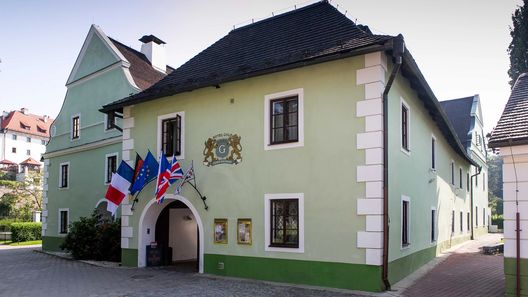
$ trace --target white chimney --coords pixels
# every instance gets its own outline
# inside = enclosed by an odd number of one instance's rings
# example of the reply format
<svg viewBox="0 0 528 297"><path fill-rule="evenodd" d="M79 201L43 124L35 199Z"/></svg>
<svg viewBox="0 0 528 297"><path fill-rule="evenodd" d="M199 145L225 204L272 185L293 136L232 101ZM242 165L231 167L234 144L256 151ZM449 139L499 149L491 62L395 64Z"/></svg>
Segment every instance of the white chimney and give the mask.
<svg viewBox="0 0 528 297"><path fill-rule="evenodd" d="M26 108L21 108L21 112L25 115L29 114L28 113L28 109Z"/></svg>
<svg viewBox="0 0 528 297"><path fill-rule="evenodd" d="M165 42L158 38L153 35L144 35L139 41L143 43L141 47L141 51L148 59L151 63L152 67L161 72L166 73L166 61Z"/></svg>
<svg viewBox="0 0 528 297"><path fill-rule="evenodd" d="M46 124L49 119L49 116L45 115L43 116L43 120Z"/></svg>

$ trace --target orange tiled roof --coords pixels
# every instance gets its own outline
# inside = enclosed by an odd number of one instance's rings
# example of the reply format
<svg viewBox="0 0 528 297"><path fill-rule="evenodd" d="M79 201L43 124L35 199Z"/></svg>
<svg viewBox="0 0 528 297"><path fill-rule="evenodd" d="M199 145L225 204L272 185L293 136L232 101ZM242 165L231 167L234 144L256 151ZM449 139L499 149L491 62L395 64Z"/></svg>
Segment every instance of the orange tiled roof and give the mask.
<svg viewBox="0 0 528 297"><path fill-rule="evenodd" d="M28 134L49 138L50 136L50 127L54 119L48 118L46 122L44 116L42 116L31 114L25 114L21 111L16 110L11 112L1 120L1 125L0 130L8 130Z"/></svg>
<svg viewBox="0 0 528 297"><path fill-rule="evenodd" d="M36 165L40 166L41 164L41 163L37 161L30 157L19 164L24 165Z"/></svg>

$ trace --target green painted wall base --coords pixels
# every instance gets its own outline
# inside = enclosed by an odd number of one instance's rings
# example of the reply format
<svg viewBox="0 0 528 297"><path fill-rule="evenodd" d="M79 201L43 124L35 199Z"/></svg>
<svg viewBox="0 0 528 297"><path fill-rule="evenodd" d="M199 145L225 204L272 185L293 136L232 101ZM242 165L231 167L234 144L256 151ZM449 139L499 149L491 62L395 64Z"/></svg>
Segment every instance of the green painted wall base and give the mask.
<svg viewBox="0 0 528 297"><path fill-rule="evenodd" d="M327 262L267 258L234 256L213 254L204 254L204 272L212 274L234 277L247 278L271 281L320 286L377 292L382 291L383 287L381 281L381 266ZM223 270L218 267L223 263Z"/></svg>
<svg viewBox="0 0 528 297"><path fill-rule="evenodd" d="M128 249L122 248L121 257L121 262L123 266L132 267L137 267L138 265L138 250L136 249Z"/></svg>
<svg viewBox="0 0 528 297"><path fill-rule="evenodd" d="M60 245L61 245L64 240L64 237L57 237L46 236L42 237L42 249L48 251L61 251Z"/></svg>
<svg viewBox="0 0 528 297"><path fill-rule="evenodd" d="M506 292L506 296L515 296L516 290L516 258L506 258L505 256L504 261L505 283ZM521 259L520 264L521 286L521 296L528 296L528 259Z"/></svg>
<svg viewBox="0 0 528 297"><path fill-rule="evenodd" d="M388 271L390 284L394 284L400 280L407 276L431 260L436 257L436 246L432 246L432 247L416 252L404 257L400 258L389 263Z"/></svg>

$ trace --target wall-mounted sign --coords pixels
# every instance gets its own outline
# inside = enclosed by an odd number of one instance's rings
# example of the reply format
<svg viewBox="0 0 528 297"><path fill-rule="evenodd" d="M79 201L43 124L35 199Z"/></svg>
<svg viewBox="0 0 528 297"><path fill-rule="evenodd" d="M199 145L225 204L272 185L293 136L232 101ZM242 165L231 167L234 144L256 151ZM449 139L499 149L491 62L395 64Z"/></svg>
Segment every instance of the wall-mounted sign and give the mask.
<svg viewBox="0 0 528 297"><path fill-rule="evenodd" d="M209 138L204 143L205 147L203 151L204 158L203 163L207 166L212 166L220 164L239 164L242 160L241 152L242 150L241 141L241 137L236 134L222 133Z"/></svg>

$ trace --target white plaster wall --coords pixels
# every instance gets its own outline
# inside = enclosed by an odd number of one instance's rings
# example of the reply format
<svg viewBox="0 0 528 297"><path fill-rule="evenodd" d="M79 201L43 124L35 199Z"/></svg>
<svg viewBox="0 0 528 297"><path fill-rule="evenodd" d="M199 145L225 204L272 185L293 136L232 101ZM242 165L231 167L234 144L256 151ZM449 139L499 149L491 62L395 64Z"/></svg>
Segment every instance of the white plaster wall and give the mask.
<svg viewBox="0 0 528 297"><path fill-rule="evenodd" d="M190 209L170 209L169 218L169 246L172 247L173 255L172 261L193 260L197 259L197 223ZM193 220L185 220L184 217L189 217Z"/></svg>
<svg viewBox="0 0 528 297"><path fill-rule="evenodd" d="M13 132L7 132L5 138L5 145L1 146L0 149L4 150L5 146L4 159L19 163L23 161L30 157L40 162L41 157L45 150L46 146L42 144L42 140L47 140L47 139L31 135L27 135L20 133L13 133L17 135L17 140L12 139ZM12 147L16 147L17 151L16 153L12 153ZM31 137L31 142L27 142L26 137ZM29 149L32 153L28 156L26 152Z"/></svg>
<svg viewBox="0 0 528 297"><path fill-rule="evenodd" d="M503 165L504 223L504 243L505 241L504 254L505 257L516 257L516 212L520 212L520 220L521 258L528 259L528 165L528 145L516 146L511 148L505 147L500 148L500 153L503 157L504 162Z"/></svg>

